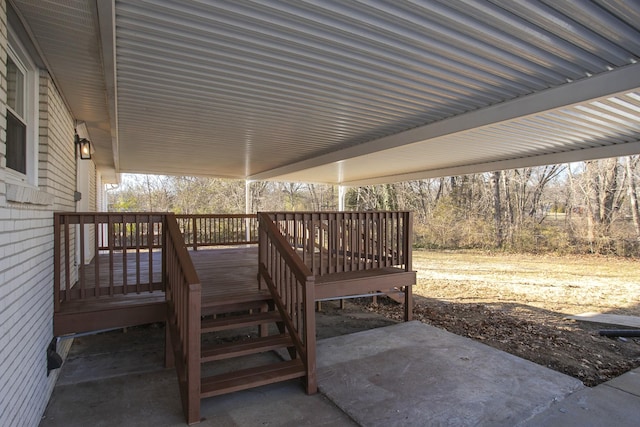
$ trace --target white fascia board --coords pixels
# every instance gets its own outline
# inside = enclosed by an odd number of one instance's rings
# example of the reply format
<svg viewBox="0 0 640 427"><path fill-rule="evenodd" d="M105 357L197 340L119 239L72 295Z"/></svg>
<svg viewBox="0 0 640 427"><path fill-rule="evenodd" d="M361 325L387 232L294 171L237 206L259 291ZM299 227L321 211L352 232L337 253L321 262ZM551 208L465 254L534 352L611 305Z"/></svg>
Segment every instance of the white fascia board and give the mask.
<svg viewBox="0 0 640 427"><path fill-rule="evenodd" d="M116 58L115 45L116 41L115 34L115 0L102 0L97 2L97 9L99 26L103 68L106 90L110 127L112 152L115 171L119 171L119 148L118 125L117 88Z"/></svg>
<svg viewBox="0 0 640 427"><path fill-rule="evenodd" d="M548 111L579 104L598 98L634 91L640 89L640 63L623 67L587 78L477 110L466 113L393 135L320 156L249 176L249 180L266 180L335 162L394 148L464 131L491 125Z"/></svg>

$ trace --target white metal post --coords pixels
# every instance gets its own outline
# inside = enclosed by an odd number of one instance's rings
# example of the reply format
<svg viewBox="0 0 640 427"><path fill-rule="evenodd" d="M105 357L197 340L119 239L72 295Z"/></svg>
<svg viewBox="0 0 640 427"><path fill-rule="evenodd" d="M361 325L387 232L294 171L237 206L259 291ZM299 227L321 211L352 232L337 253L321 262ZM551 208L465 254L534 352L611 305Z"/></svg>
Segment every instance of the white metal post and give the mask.
<svg viewBox="0 0 640 427"><path fill-rule="evenodd" d="M338 199L339 197L338 204L338 210L340 211L344 211L345 207L345 205L346 187L342 185L338 185Z"/></svg>
<svg viewBox="0 0 640 427"><path fill-rule="evenodd" d="M245 214L251 214L251 208L250 203L251 205L250 189L251 183L249 180L245 180ZM251 238L250 223L251 225L250 219L246 217L245 222L245 233L246 241L249 242Z"/></svg>

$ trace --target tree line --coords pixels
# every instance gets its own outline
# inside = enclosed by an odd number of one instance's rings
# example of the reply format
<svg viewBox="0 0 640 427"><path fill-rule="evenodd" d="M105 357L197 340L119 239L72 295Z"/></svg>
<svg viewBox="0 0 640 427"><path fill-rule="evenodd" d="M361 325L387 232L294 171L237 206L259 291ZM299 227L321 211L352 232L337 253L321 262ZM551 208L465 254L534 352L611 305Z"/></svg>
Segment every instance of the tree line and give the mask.
<svg viewBox="0 0 640 427"><path fill-rule="evenodd" d="M410 210L414 212L415 245L420 247L446 249L472 248L507 250L521 252L596 253L630 256L640 255L640 213L638 205L638 187L640 155L576 163L552 165L428 179L380 185L347 188L345 198L345 210ZM138 175L127 175L120 186L109 191L109 203L111 211L169 211L188 214L205 213L244 213L248 200L249 212L290 210L303 211L334 211L338 209L338 188L332 185L274 182L250 182L247 201L244 181L198 177Z"/></svg>

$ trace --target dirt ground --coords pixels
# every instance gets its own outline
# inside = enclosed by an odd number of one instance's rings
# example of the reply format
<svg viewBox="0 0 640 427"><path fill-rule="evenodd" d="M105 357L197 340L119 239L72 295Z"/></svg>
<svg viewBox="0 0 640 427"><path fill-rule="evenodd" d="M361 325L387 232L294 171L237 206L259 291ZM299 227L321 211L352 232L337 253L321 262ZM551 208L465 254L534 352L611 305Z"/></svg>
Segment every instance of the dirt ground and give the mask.
<svg viewBox="0 0 640 427"><path fill-rule="evenodd" d="M595 386L640 365L640 338L608 338L599 335L600 329L622 329L621 327L568 320L567 315L594 312L640 316L640 262L636 260L591 256L581 257L571 256L567 257L491 254L468 252L443 252L415 251L413 265L418 272L418 283L415 287L415 301L414 318L424 322L473 339L580 379L586 386ZM402 318L402 307L384 298L380 298L377 304L371 303L371 299L356 301L362 311L380 314L397 321Z"/></svg>

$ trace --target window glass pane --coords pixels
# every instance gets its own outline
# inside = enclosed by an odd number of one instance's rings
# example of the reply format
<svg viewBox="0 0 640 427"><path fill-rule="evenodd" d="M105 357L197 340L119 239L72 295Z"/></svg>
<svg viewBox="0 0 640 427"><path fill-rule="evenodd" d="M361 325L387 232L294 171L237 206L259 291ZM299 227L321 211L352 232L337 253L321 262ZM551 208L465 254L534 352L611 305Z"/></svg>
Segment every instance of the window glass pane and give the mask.
<svg viewBox="0 0 640 427"><path fill-rule="evenodd" d="M20 117L24 117L24 74L18 67L10 57L7 57L7 103L9 107L13 109L16 114Z"/></svg>
<svg viewBox="0 0 640 427"><path fill-rule="evenodd" d="M21 173L26 174L26 125L12 114L9 110L7 113L7 129L6 134L7 138L6 157L6 166Z"/></svg>

